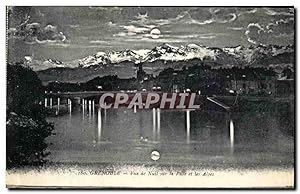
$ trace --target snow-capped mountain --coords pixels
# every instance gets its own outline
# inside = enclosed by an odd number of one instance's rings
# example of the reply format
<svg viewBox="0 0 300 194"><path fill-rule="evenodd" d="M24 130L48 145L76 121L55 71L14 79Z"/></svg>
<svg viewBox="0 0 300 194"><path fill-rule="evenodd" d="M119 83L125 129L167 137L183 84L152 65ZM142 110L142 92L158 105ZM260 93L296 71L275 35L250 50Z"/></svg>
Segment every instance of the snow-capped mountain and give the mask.
<svg viewBox="0 0 300 194"><path fill-rule="evenodd" d="M32 68L33 70L38 71L47 69L51 68L64 67L68 66L68 65L58 60L51 59L39 60L34 59L34 57L30 56L25 56L24 59L24 64Z"/></svg>
<svg viewBox="0 0 300 194"><path fill-rule="evenodd" d="M114 52L106 53L102 52L83 58L79 63L81 67L89 67L93 65L100 65L115 64L126 61L133 62L136 64L146 62L152 62L160 60L165 61L187 61L193 59L198 59L202 61L207 61L214 62L221 65L228 66L234 66L249 65L253 64L258 65L262 62L264 63L259 65L269 65L263 62L267 59L275 59L282 55L288 55L286 59L282 58L277 62L281 62L285 59L284 63L292 63L289 56L294 54L294 50L293 46L282 46L270 45L268 46L260 45L256 47L245 47L241 46L220 48L210 47L194 44L189 44L185 46L176 47L165 43L164 44L157 46L150 50L140 50L134 51L130 50L126 50L122 52Z"/></svg>
<svg viewBox="0 0 300 194"><path fill-rule="evenodd" d="M145 56L145 54L150 50L139 50L135 51L131 50L126 50L124 51L115 51L107 53L103 52L99 52L93 55L91 55L79 60L79 64L78 62L79 67L83 67L83 68L92 66L96 65L100 65L115 64L126 61L135 62L133 63L138 63L142 62L142 61Z"/></svg>
<svg viewBox="0 0 300 194"><path fill-rule="evenodd" d="M181 61L193 59L198 59L203 60L206 56L206 58L210 58L214 60L217 54L215 51L203 46L199 46L195 44L190 44L186 46L175 47L168 44L163 44L161 45L156 47L147 53L146 58L144 58L144 61L147 61L152 62L157 60L172 61Z"/></svg>
<svg viewBox="0 0 300 194"><path fill-rule="evenodd" d="M69 62L63 62L56 60L49 59L43 60L35 60L30 56L26 56L24 60L26 64L36 71L59 67L70 68L81 68L98 67L117 66L125 62L131 62L135 64L144 63L152 63L156 61L174 62L175 61L185 61L198 59L205 62L215 63L213 64L226 67L254 65L266 67L270 65L283 64L294 64L294 46L285 46L267 45L269 46L262 45L246 47L242 46L220 48L214 47L210 47L194 44L189 44L185 46L176 47L165 43L164 44L157 46L150 50L130 50L106 52L101 52L76 60Z"/></svg>
<svg viewBox="0 0 300 194"><path fill-rule="evenodd" d="M232 47L223 48L224 51L228 54L240 59L241 60L249 64L252 64L261 59L267 58L270 57L275 57L281 54L288 53L294 53L294 49L293 46L287 46L267 45L269 46L263 45L259 45L256 47L252 46L247 48L242 46Z"/></svg>

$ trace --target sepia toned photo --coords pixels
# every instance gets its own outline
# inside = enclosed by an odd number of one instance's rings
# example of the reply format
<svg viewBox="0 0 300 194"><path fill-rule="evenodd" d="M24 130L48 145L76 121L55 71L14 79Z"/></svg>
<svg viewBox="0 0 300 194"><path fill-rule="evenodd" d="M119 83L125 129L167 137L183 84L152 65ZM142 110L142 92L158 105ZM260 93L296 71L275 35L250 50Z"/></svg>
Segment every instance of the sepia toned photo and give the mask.
<svg viewBox="0 0 300 194"><path fill-rule="evenodd" d="M295 183L295 36L295 7L171 7L59 6L6 6L6 188L45 188L100 189L114 188L181 189L295 189Z"/></svg>

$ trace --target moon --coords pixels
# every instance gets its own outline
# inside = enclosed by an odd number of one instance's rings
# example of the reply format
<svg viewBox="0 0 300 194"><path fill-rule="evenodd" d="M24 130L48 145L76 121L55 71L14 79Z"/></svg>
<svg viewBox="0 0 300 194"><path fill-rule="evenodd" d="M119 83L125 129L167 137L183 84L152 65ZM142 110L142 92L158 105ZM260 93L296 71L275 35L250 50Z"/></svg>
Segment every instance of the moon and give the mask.
<svg viewBox="0 0 300 194"><path fill-rule="evenodd" d="M151 159L155 161L158 161L156 160L160 159L160 153L157 151L152 151L151 154Z"/></svg>
<svg viewBox="0 0 300 194"><path fill-rule="evenodd" d="M161 33L161 31L157 28L153 28L150 32L150 34L151 38L156 39L160 37Z"/></svg>

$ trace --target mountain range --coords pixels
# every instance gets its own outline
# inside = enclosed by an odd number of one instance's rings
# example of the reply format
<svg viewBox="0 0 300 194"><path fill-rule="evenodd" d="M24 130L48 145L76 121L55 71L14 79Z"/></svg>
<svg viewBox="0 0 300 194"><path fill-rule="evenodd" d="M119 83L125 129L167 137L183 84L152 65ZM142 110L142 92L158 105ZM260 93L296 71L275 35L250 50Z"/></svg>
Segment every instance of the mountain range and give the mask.
<svg viewBox="0 0 300 194"><path fill-rule="evenodd" d="M293 69L294 61L294 45L283 46L271 45L261 45L246 47L242 46L218 48L216 47L210 47L194 44L189 44L185 46L176 47L165 43L148 50L130 50L106 52L99 52L74 61L66 62L51 59L41 60L37 60L30 56L26 56L24 60L25 64L30 67L40 75L42 75L42 81L49 81L57 79L61 81L80 81L85 77L94 74L99 76L110 75L117 75L125 78L134 77L137 64L142 64L144 69L148 73L157 74L162 70L169 67L176 68L181 68L186 65L198 63L202 62L207 64L214 68L224 67L225 68L250 66L257 67L273 68L277 70L280 70L286 67ZM67 75L75 73L78 75Z"/></svg>

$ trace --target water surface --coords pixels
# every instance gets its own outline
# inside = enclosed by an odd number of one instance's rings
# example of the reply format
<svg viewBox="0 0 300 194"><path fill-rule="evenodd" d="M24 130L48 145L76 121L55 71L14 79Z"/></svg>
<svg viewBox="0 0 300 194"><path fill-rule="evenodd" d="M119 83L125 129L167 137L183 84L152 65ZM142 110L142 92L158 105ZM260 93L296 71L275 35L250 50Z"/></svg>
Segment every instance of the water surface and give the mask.
<svg viewBox="0 0 300 194"><path fill-rule="evenodd" d="M48 138L46 142L53 143L49 147L50 154L48 158L50 162L91 164L98 163L154 164L195 165L215 167L268 167L277 166L284 167L293 166L294 156L294 118L291 109L277 111L256 111L238 112L230 114L222 111L184 110L136 110L124 108L104 110L96 107L80 105L76 107L72 107L71 112L61 116L48 118L54 123L56 135ZM157 150L160 154L160 160L154 161L150 158L152 150Z"/></svg>

